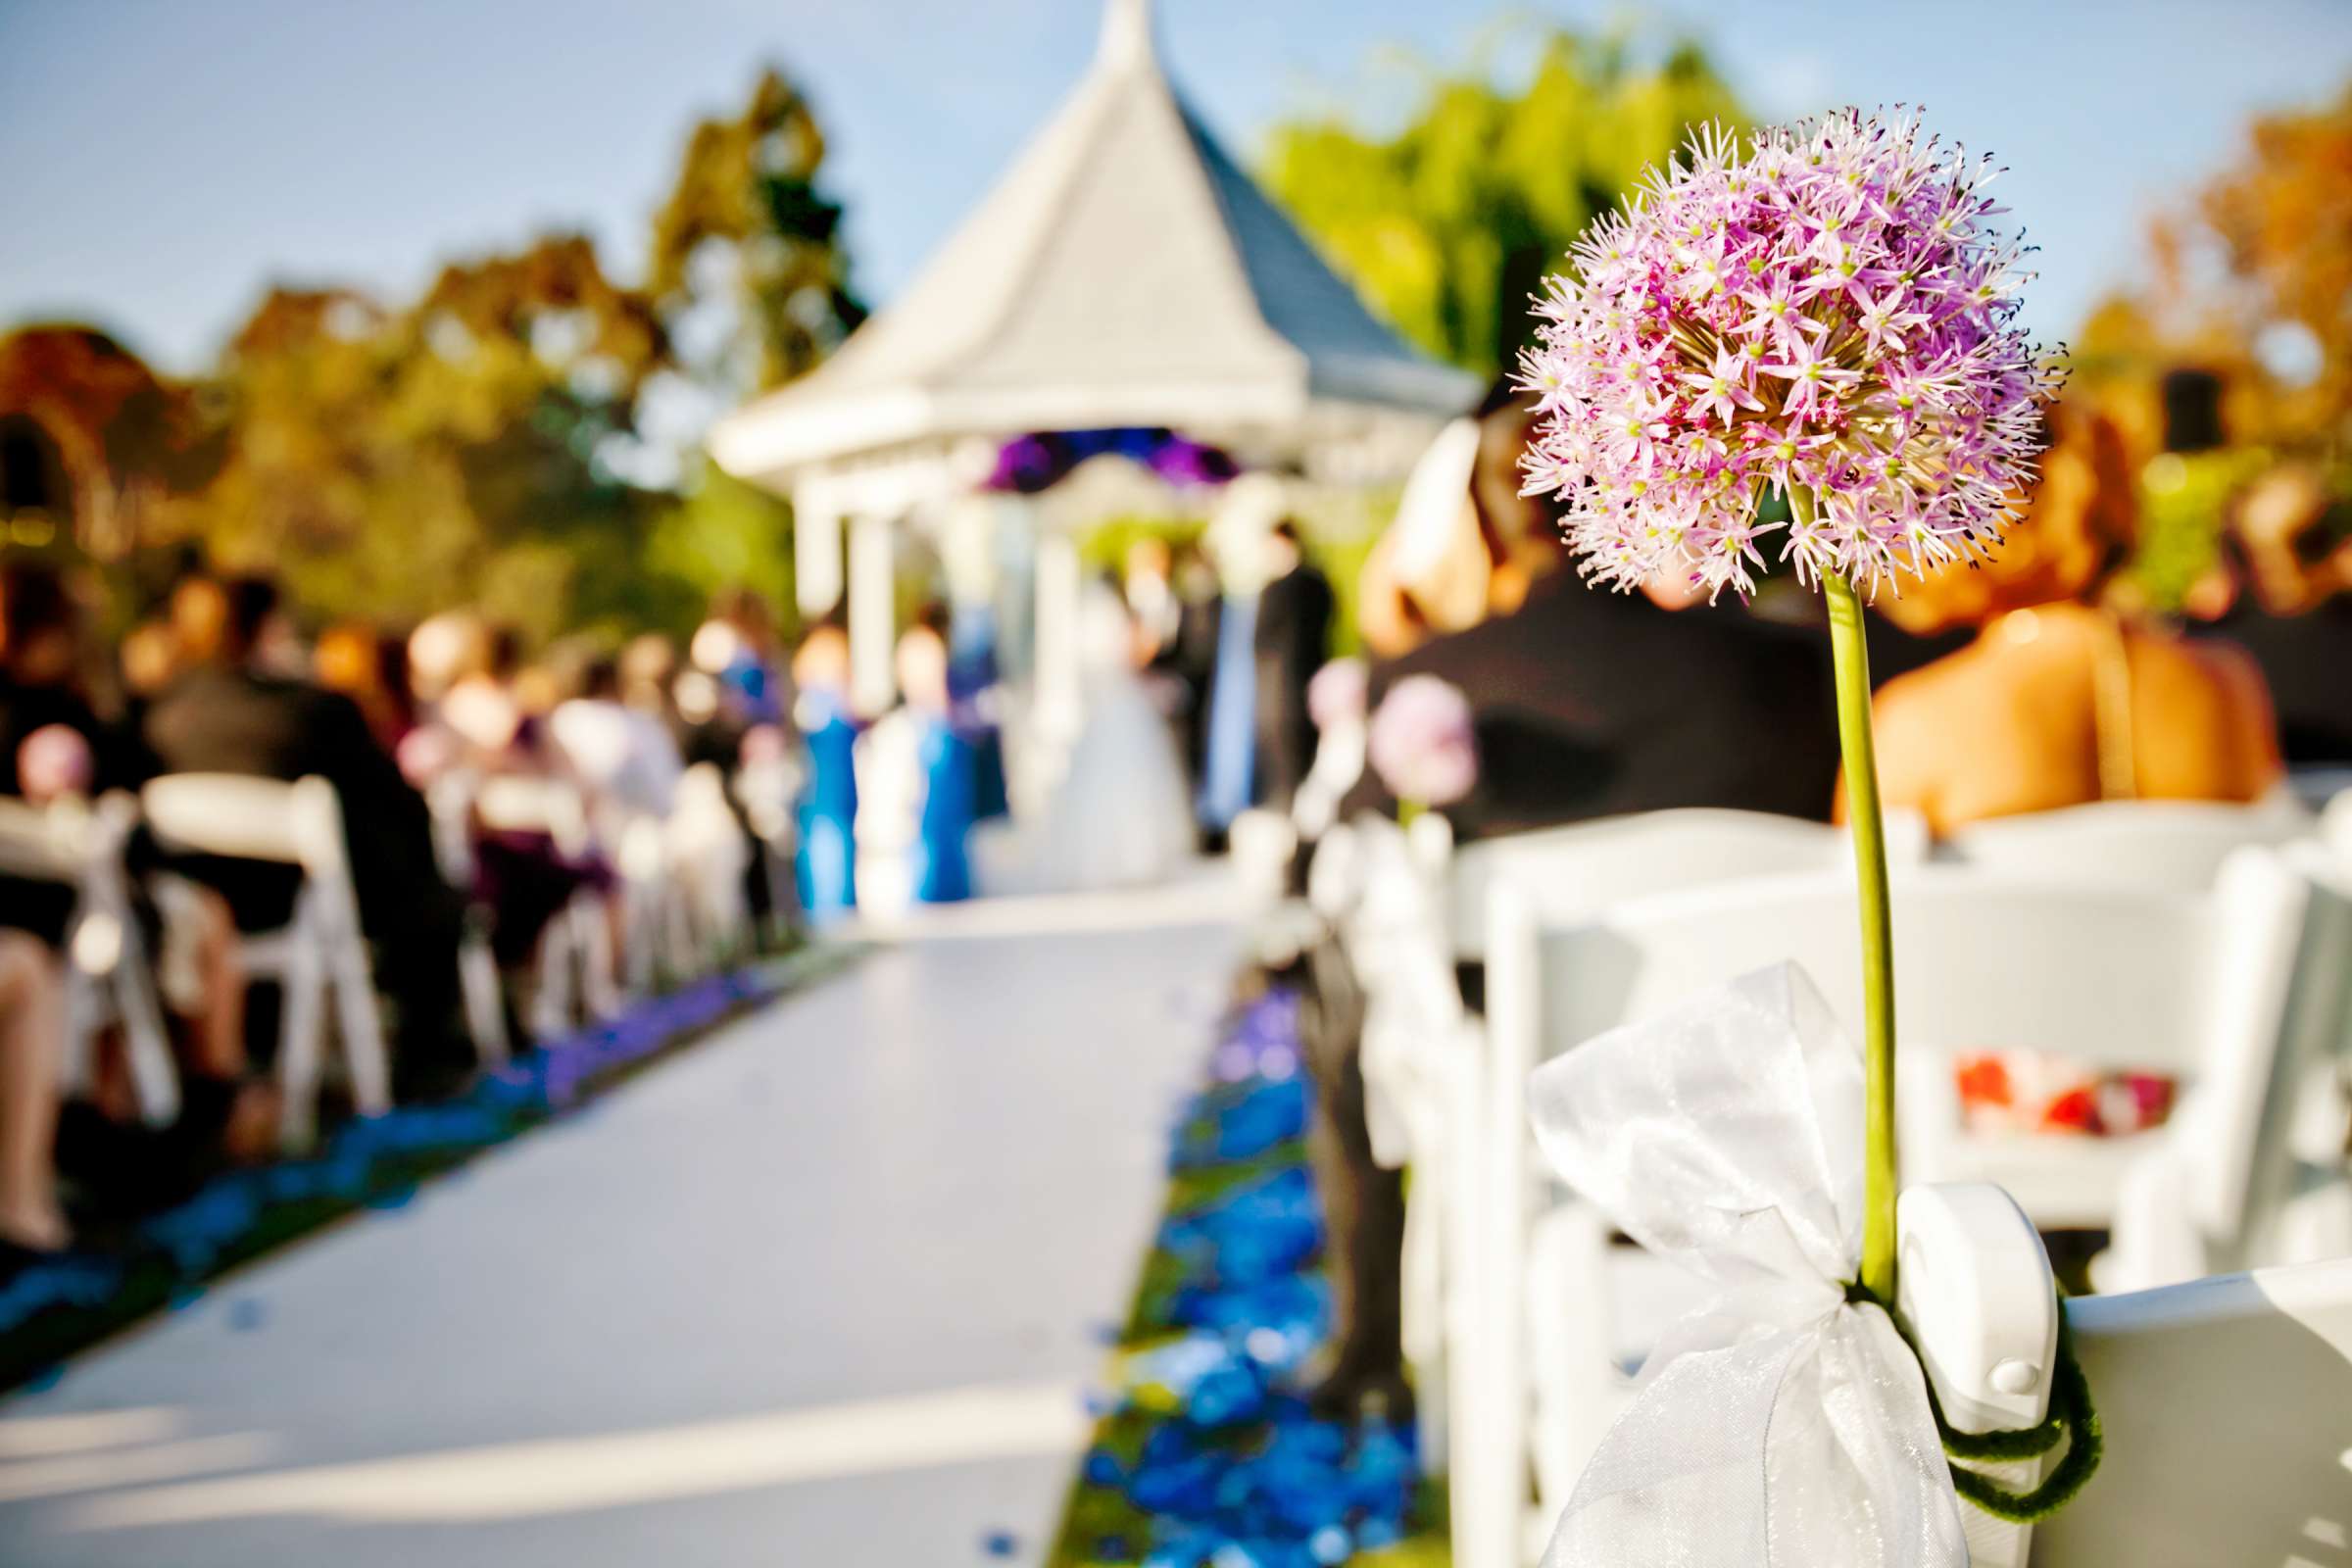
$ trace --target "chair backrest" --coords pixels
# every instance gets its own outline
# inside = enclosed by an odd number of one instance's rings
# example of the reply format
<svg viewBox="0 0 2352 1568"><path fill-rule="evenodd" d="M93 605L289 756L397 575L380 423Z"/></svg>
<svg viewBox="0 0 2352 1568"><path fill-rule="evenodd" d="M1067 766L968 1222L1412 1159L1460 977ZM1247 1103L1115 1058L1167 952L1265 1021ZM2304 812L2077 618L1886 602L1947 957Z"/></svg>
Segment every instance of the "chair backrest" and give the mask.
<svg viewBox="0 0 2352 1568"><path fill-rule="evenodd" d="M2065 1309L2099 1411L2105 1446L2101 1467L2072 1503L2035 1526L2033 1561L2039 1568L2202 1568L2211 1564L2340 1563L2352 1522L2352 1258L2215 1277L2158 1290L2071 1300Z"/></svg>
<svg viewBox="0 0 2352 1568"><path fill-rule="evenodd" d="M1940 1050L2034 1048L2108 1066L2193 1070L2214 1006L2212 955L2221 936L2211 901L2111 888L2029 881L1956 866L1925 866L1895 875L1892 894L1899 1038ZM1861 974L1856 890L1849 873L1833 871L1730 882L1615 905L1582 919L1535 906L1540 949L1527 955L1540 973L1544 1055L1562 1051L1618 1024L1655 1014L1698 991L1784 959L1794 959L1812 976L1851 1036L1860 1039Z"/></svg>
<svg viewBox="0 0 2352 1568"><path fill-rule="evenodd" d="M225 773L170 774L149 781L140 791L140 809L151 831L166 848L222 857L300 865L313 880L349 884L349 869L339 800L331 784L315 774L292 782Z"/></svg>
<svg viewBox="0 0 2352 1568"><path fill-rule="evenodd" d="M2066 881L2111 881L2126 885L2198 892L2211 887L2231 851L2246 845L2278 846L2312 836L2317 819L2290 795L2283 793L2251 805L2182 801L2116 801L1989 819L1961 828L1948 841L1955 858L1971 864Z"/></svg>
<svg viewBox="0 0 2352 1568"><path fill-rule="evenodd" d="M2226 1260L2233 1244L2255 1241L2294 1194L2295 1124L2303 1098L2316 1090L2340 1096L2352 1058L2352 902L2345 876L2316 845L2301 844L2274 852L2242 849L2226 862L2216 885L2219 987L2212 1034L2180 1148L2190 1173L2189 1199L2195 1220Z"/></svg>
<svg viewBox="0 0 2352 1568"><path fill-rule="evenodd" d="M477 869L471 838L472 804L480 780L467 770L451 769L434 778L424 791L436 858L447 884L467 893L474 887Z"/></svg>
<svg viewBox="0 0 2352 1568"><path fill-rule="evenodd" d="M85 855L81 827L87 815L74 810L40 807L13 797L0 797L0 872L28 880L72 884L80 881Z"/></svg>
<svg viewBox="0 0 2352 1568"><path fill-rule="evenodd" d="M527 774L490 774L479 779L472 794L473 811L484 828L494 832L548 834L567 855L585 850L591 835L586 802L578 788L565 780Z"/></svg>
<svg viewBox="0 0 2352 1568"><path fill-rule="evenodd" d="M1893 886L1898 1038L1915 1046L1946 1051L2029 1048L2100 1068L2167 1071L2192 1080L2192 1200L2200 1226L2216 1239L2247 1236L2252 1218L2284 1202L2292 1169L2287 1125L2312 1064L2343 1050L2352 1004L2352 905L2328 882L2326 862L2311 850L2239 850L2205 896L2025 880L1963 866L1922 866L1896 876ZM1861 982L1855 889L1843 872L1747 881L1621 905L1582 922L1534 917L1493 982L1531 999L1511 1016L1533 1020L1537 1038L1509 1045L1533 1062L1624 1022L1658 1013L1693 992L1788 957L1811 973L1851 1037L1860 1039Z"/></svg>
<svg viewBox="0 0 2352 1568"><path fill-rule="evenodd" d="M685 768L678 783L666 826L671 847L681 852L740 854L744 832L730 801L724 773L715 762L702 761Z"/></svg>
<svg viewBox="0 0 2352 1568"><path fill-rule="evenodd" d="M1486 914L1492 889L1504 878L1524 887L1549 919L1572 919L1631 899L1730 880L1819 870L1850 864L1850 840L1844 828L1772 813L1715 808L1689 808L1647 812L1495 838L1470 845L1455 857L1451 887L1452 926L1458 956L1475 958L1486 954ZM1907 812L1888 817L1889 857L1898 865L1925 858L1925 824Z"/></svg>

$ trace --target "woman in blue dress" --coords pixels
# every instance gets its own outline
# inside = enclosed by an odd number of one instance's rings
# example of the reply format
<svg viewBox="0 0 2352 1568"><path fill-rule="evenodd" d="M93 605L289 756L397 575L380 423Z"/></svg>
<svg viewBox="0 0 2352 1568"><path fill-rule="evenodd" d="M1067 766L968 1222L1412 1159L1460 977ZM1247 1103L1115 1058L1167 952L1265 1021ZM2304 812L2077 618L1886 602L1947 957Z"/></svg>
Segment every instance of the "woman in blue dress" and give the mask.
<svg viewBox="0 0 2352 1568"><path fill-rule="evenodd" d="M921 799L915 838L910 850L912 897L922 903L957 902L972 896L965 838L976 818L980 792L979 753L971 738L952 721L947 643L935 625L927 621L912 627L900 641L897 660L900 682L906 705L904 716L917 728L916 760L921 773Z"/></svg>
<svg viewBox="0 0 2352 1568"><path fill-rule="evenodd" d="M799 694L794 715L808 747L808 777L798 806L799 840L795 870L802 906L812 922L820 926L848 915L855 907L857 788L854 760L858 731L848 701L849 653L846 635L838 625L821 623L809 631L794 659L794 674Z"/></svg>

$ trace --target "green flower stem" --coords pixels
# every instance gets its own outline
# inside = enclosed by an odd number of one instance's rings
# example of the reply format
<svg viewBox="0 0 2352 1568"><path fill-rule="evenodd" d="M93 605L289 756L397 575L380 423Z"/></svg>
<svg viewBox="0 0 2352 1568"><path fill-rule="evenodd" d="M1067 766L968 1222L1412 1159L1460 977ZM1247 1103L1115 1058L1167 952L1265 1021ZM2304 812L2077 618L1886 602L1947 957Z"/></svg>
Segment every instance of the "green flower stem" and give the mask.
<svg viewBox="0 0 2352 1568"><path fill-rule="evenodd" d="M1888 873L1871 717L1871 691L1862 606L1850 582L1839 576L1825 574L1847 811L1852 830L1861 926L1865 1044L1866 1144L1864 1234L1859 1284L1890 1311L1895 1301L1896 1269L1895 1214L1898 1173L1894 1112L1895 1003ZM1799 518L1809 518L1813 498L1800 488L1790 498Z"/></svg>

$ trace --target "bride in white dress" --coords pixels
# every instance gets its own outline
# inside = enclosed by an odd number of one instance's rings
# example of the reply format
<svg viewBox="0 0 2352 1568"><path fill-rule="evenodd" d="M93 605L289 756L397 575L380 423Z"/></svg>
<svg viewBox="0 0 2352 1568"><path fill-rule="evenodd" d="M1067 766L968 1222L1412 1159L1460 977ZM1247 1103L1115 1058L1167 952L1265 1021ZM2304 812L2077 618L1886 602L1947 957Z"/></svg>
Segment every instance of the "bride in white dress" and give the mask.
<svg viewBox="0 0 2352 1568"><path fill-rule="evenodd" d="M1186 776L1170 727L1135 669L1135 627L1126 605L1107 581L1089 582L1080 602L1077 642L1082 686L1083 719L1064 773L1044 815L990 855L982 871L993 892L1070 892L1143 886L1170 880L1193 858L1196 842Z"/></svg>

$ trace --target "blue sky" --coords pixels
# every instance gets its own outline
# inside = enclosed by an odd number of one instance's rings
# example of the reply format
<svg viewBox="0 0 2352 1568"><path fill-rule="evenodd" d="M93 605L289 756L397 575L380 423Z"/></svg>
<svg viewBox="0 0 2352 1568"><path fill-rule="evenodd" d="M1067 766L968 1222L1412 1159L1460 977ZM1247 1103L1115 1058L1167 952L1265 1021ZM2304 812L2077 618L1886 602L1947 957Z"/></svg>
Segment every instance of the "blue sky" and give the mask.
<svg viewBox="0 0 2352 1568"><path fill-rule="evenodd" d="M1082 70L1097 31L1098 0L0 0L0 181L9 219L0 256L0 322L65 315L97 320L173 369L201 365L270 280L358 282L395 294L420 286L442 258L514 245L543 226L586 228L623 274L635 275L647 223L694 117L738 105L760 61L777 60L809 86L833 140L832 187L849 205L858 286L886 303ZM2230 161L2251 112L2329 97L2352 74L2352 5L2339 0L1756 0L1652 8L1696 29L1759 113L1780 117L1845 102L1922 102L1936 129L2002 155L2013 217L2045 251L2028 315L2045 335L2067 335L2101 292L2132 271L2148 211ZM1340 103L1374 119L1410 101L1414 78L1402 55L1466 60L1506 13L1490 0L1159 0L1161 49L1180 84L1245 161L1284 114ZM1553 0L1506 14L1598 24L1620 7Z"/></svg>

